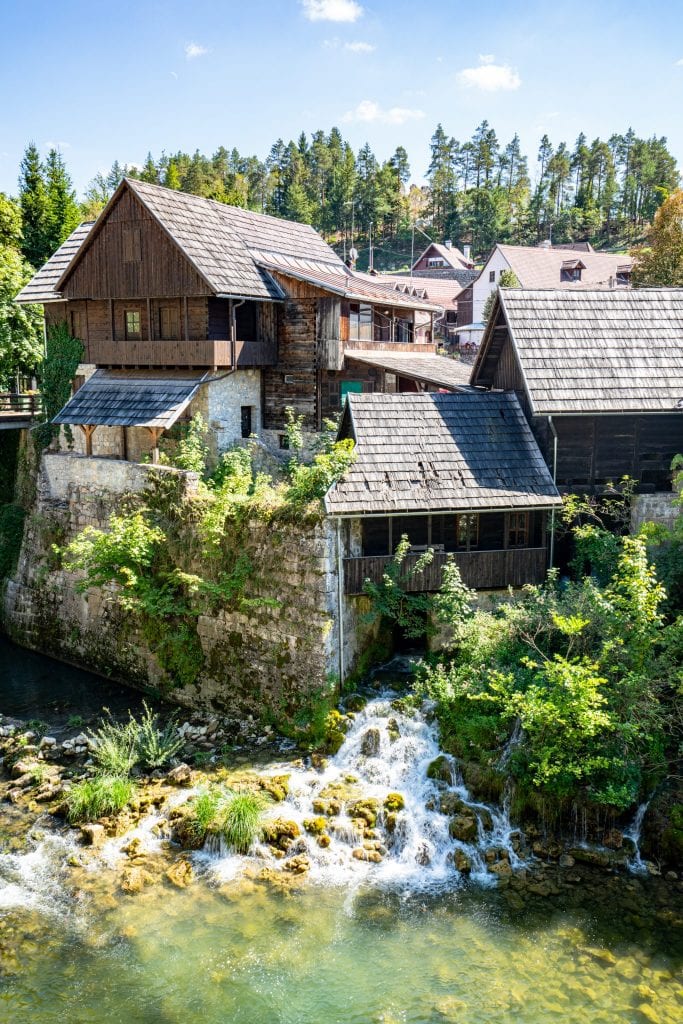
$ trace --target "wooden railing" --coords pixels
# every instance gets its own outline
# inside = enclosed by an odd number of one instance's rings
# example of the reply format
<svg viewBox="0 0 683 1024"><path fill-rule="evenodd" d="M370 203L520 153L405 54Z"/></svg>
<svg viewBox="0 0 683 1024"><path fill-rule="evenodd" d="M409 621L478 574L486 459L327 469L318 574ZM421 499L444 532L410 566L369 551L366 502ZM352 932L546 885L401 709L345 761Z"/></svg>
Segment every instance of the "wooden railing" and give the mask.
<svg viewBox="0 0 683 1024"><path fill-rule="evenodd" d="M398 352L430 354L436 353L437 347L436 343L425 343L419 342L411 343L367 340L367 341L354 340L345 341L344 346L345 351L358 350L381 351L398 353Z"/></svg>
<svg viewBox="0 0 683 1024"><path fill-rule="evenodd" d="M0 418L6 421L19 421L34 420L39 416L42 407L40 394L36 393L27 394L17 393L0 393Z"/></svg>
<svg viewBox="0 0 683 1024"><path fill-rule="evenodd" d="M518 587L528 583L538 583L544 579L547 565L547 548L542 547L491 551L458 552L452 555L459 569L465 584L473 589L502 589L509 586ZM363 585L366 577L379 584L387 565L391 560L390 556L369 556L344 559L344 581L345 593L350 595L363 593ZM439 590L442 580L442 569L449 556L442 552L436 552L432 561L423 572L406 581L406 590L427 592ZM407 556L403 564L404 574L413 568L420 555L414 554Z"/></svg>
<svg viewBox="0 0 683 1024"><path fill-rule="evenodd" d="M93 339L85 343L85 361L104 366L177 367L198 366L228 368L233 367L231 341L225 339L131 340L116 340L109 339ZM277 347L275 343L254 341L236 341L235 346L235 367L253 367L274 365L277 361Z"/></svg>

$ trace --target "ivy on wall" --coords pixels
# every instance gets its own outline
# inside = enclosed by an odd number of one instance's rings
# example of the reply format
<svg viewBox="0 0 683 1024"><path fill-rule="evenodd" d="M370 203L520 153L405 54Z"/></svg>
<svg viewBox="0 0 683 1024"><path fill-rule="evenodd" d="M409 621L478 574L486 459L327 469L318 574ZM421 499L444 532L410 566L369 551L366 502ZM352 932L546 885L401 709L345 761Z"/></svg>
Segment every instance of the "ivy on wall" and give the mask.
<svg viewBox="0 0 683 1024"><path fill-rule="evenodd" d="M48 328L45 357L39 370L39 380L46 422L39 424L33 431L34 442L39 450L46 448L58 433L59 428L51 422L70 398L73 380L84 353L82 342L71 335L65 321ZM65 432L68 442L72 442L70 427L65 426Z"/></svg>

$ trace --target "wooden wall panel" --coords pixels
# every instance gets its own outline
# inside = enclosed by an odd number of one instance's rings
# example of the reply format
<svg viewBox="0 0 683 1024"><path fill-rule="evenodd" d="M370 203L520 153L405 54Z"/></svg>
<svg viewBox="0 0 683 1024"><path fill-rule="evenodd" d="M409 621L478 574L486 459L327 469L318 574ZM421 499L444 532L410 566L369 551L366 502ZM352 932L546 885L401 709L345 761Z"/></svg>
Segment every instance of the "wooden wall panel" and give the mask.
<svg viewBox="0 0 683 1024"><path fill-rule="evenodd" d="M63 292L66 298L125 298L154 296L207 295L212 291L138 200L125 189L88 249L64 285ZM125 260L127 229L140 230L140 258L138 262Z"/></svg>
<svg viewBox="0 0 683 1024"><path fill-rule="evenodd" d="M304 417L305 429L316 429L318 417L318 376L315 365L316 331L316 314L317 300L312 298L295 300L287 300L282 311L277 364L263 372L264 390L264 428L269 429L282 429L285 421L285 409L288 405ZM284 382L287 375L294 379L288 383Z"/></svg>

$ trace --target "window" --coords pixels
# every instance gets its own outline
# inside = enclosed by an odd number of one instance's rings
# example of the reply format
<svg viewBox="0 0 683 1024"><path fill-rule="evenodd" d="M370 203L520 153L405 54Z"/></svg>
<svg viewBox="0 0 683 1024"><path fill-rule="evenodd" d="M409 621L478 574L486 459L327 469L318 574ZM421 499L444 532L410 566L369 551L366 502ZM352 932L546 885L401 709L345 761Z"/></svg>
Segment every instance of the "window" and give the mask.
<svg viewBox="0 0 683 1024"><path fill-rule="evenodd" d="M127 226L123 227L123 263L141 262L141 235L140 228Z"/></svg>
<svg viewBox="0 0 683 1024"><path fill-rule="evenodd" d="M241 436L243 439L251 437L252 432L252 406L241 406Z"/></svg>
<svg viewBox="0 0 683 1024"><path fill-rule="evenodd" d="M257 335L256 322L256 303L252 302L246 302L235 307L236 333L237 340L256 340Z"/></svg>
<svg viewBox="0 0 683 1024"><path fill-rule="evenodd" d="M177 306L161 306L159 309L159 331L161 340L178 340L180 336L179 317L179 310Z"/></svg>
<svg viewBox="0 0 683 1024"><path fill-rule="evenodd" d="M529 513L525 512L513 512L509 514L508 527L508 548L519 548L528 546L529 526Z"/></svg>
<svg viewBox="0 0 683 1024"><path fill-rule="evenodd" d="M475 514L456 515L456 549L462 551L468 551L478 546L479 534L479 517Z"/></svg>
<svg viewBox="0 0 683 1024"><path fill-rule="evenodd" d="M349 336L351 340L356 340L373 341L373 315L371 306L351 303L349 315L350 323L350 331Z"/></svg>
<svg viewBox="0 0 683 1024"><path fill-rule="evenodd" d="M445 260L442 258L427 258L427 267L434 268L445 267Z"/></svg>
<svg viewBox="0 0 683 1024"><path fill-rule="evenodd" d="M490 272L489 270L489 282L494 284L495 280L495 270L491 270Z"/></svg>
<svg viewBox="0 0 683 1024"><path fill-rule="evenodd" d="M413 324L410 320L404 319L399 319L396 324L396 329L395 340L400 343L412 343L413 337Z"/></svg>
<svg viewBox="0 0 683 1024"><path fill-rule="evenodd" d="M370 518L362 519L362 550L363 556L386 556L391 554L392 521L388 518Z"/></svg>
<svg viewBox="0 0 683 1024"><path fill-rule="evenodd" d="M85 336L85 330L84 315L82 311L73 310L71 313L71 333L74 338L84 340Z"/></svg>
<svg viewBox="0 0 683 1024"><path fill-rule="evenodd" d="M560 276L561 282L572 282L581 281L581 273L585 266L580 260L567 260L562 263Z"/></svg>
<svg viewBox="0 0 683 1024"><path fill-rule="evenodd" d="M125 310L125 340L139 340L141 337L141 320L139 310Z"/></svg>

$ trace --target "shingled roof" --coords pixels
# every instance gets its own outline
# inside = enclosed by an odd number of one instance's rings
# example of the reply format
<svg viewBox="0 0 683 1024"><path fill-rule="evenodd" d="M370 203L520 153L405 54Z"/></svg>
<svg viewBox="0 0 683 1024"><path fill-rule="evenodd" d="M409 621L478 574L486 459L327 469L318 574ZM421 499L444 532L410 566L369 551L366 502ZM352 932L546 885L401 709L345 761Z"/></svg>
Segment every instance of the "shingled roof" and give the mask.
<svg viewBox="0 0 683 1024"><path fill-rule="evenodd" d="M461 251L452 245L448 246L440 243L432 242L427 247L417 258L412 265L414 269L421 261L428 254L433 252L435 257L439 257L443 259L446 264L453 269L469 269L472 265L472 261L467 259Z"/></svg>
<svg viewBox="0 0 683 1024"><path fill-rule="evenodd" d="M547 508L561 503L559 496L515 395L487 393L446 394L353 394L348 396L340 434L355 439L357 459L338 483L331 488L324 501L329 514L336 516L422 512Z"/></svg>
<svg viewBox="0 0 683 1024"><path fill-rule="evenodd" d="M82 224L20 293L16 301L48 302L61 300L60 289L97 234L123 189L129 189L171 238L215 294L258 299L283 299L283 291L263 266L267 259L285 261L290 257L314 261L331 273L344 275L347 269L334 251L311 226L252 212L198 196L131 179L125 177L95 224Z"/></svg>
<svg viewBox="0 0 683 1024"><path fill-rule="evenodd" d="M573 291L562 289L548 290L500 289L498 298L508 330L497 326L499 305L494 306L471 379L475 383L491 386L493 371L508 332L524 377L532 412L539 415L593 413L669 412L683 408L683 289L587 290Z"/></svg>
<svg viewBox="0 0 683 1024"><path fill-rule="evenodd" d="M560 286L562 269L568 269L572 259L570 250L546 246L520 246L499 244L495 247L503 256L523 288L556 288ZM562 283L563 288L573 289L603 287L607 288L616 282L617 273L627 273L630 269L633 260L626 255L582 250L580 256L573 257L582 267L580 281L567 281ZM488 259L480 276L487 281Z"/></svg>
<svg viewBox="0 0 683 1024"><path fill-rule="evenodd" d="M368 350L345 349L346 360L354 360L378 367L395 374L415 380L424 381L438 387L454 389L468 386L471 372L471 366L461 361L437 354L382 351Z"/></svg>
<svg viewBox="0 0 683 1024"><path fill-rule="evenodd" d="M162 371L111 371L99 369L78 390L52 421L59 424L123 426L142 426L168 429L185 410L196 393L202 378L202 373Z"/></svg>
<svg viewBox="0 0 683 1024"><path fill-rule="evenodd" d="M61 297L56 290L56 285L74 256L81 246L93 226L94 222L84 222L76 228L42 268L33 276L16 297L16 301L22 303L43 303L55 301L59 301Z"/></svg>

